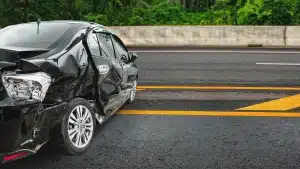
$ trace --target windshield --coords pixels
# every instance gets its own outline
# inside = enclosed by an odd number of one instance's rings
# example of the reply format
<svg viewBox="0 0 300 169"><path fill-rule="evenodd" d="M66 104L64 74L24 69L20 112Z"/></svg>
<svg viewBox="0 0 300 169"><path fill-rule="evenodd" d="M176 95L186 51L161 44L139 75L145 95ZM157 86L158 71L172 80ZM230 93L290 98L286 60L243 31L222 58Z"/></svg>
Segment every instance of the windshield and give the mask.
<svg viewBox="0 0 300 169"><path fill-rule="evenodd" d="M20 47L41 48L51 48L51 47L71 26L71 24L65 23L44 23L42 22L39 26L39 34L37 29L38 25L37 23L22 24L18 25L10 26L0 30L0 46L13 46Z"/></svg>

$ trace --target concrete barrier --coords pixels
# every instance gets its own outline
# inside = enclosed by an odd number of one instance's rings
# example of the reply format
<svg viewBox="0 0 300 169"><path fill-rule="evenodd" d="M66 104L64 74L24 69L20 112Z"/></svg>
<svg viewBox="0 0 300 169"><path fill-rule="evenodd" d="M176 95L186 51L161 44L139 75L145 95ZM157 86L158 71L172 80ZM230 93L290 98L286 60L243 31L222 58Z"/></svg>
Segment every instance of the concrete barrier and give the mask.
<svg viewBox="0 0 300 169"><path fill-rule="evenodd" d="M287 26L286 29L285 38L286 36L286 46L289 47L300 47L300 26Z"/></svg>
<svg viewBox="0 0 300 169"><path fill-rule="evenodd" d="M131 47L170 47L174 46L183 47L187 46L190 47L249 47L275 47L296 48L300 48L300 26L111 26L113 27L108 27L117 33L124 42L127 45Z"/></svg>
<svg viewBox="0 0 300 169"><path fill-rule="evenodd" d="M121 26L123 27L116 26L114 27L108 27L117 33L126 45L136 47L150 47L154 46L165 47L175 46L206 47L244 47L251 46L274 47L285 47L286 43L295 44L300 41L300 27L286 29L286 26ZM296 33L298 32L299 38L291 39L294 37L291 33ZM286 36L285 32L287 32L291 34ZM286 37L289 37L287 41Z"/></svg>

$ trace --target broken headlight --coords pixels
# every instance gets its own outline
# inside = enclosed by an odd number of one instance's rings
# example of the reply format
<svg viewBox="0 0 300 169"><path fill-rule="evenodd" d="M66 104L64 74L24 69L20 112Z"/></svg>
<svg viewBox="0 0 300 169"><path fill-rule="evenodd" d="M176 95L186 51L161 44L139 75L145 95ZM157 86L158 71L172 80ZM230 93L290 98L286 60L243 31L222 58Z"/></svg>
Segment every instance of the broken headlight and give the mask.
<svg viewBox="0 0 300 169"><path fill-rule="evenodd" d="M45 97L47 90L51 83L51 77L45 73L43 72L36 72L38 73L18 74L3 74L2 77L2 81L5 88L10 98L18 100L34 100L43 101Z"/></svg>

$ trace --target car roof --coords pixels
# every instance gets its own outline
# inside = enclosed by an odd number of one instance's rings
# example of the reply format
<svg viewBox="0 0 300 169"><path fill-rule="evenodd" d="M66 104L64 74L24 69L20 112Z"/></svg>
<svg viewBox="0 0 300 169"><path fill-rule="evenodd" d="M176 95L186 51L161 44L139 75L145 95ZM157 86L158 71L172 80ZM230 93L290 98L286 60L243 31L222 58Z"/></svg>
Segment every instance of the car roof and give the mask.
<svg viewBox="0 0 300 169"><path fill-rule="evenodd" d="M70 35L74 35L78 30L86 28L91 28L98 32L104 32L116 35L113 31L110 30L106 27L100 24L93 22L84 21L72 20L51 20L47 21L41 21L41 26L44 22L44 24L55 24L53 25L60 24L69 24L70 27L66 34L64 36L66 37ZM37 24L37 22L30 22L26 23L23 23L11 25L8 26L3 28L3 29L16 26L29 25ZM1 32L1 28L0 30Z"/></svg>
<svg viewBox="0 0 300 169"><path fill-rule="evenodd" d="M108 31L106 32L114 33L108 29L108 28L103 25L93 22L84 21L74 20L50 20L48 21L43 21L40 23L54 23L52 24L58 23L62 23L78 25L78 27L85 27L98 28L99 31L99 28L103 30L104 31ZM15 24L16 25L21 25L32 24L36 24L36 22L27 22L29 23L25 23ZM8 25L11 26L15 26L13 25Z"/></svg>
<svg viewBox="0 0 300 169"><path fill-rule="evenodd" d="M103 31L108 32L112 34L114 34L116 33L104 26L104 25L93 22L84 21L72 20L54 20L52 21L44 21L42 22L58 23L62 23L77 24L80 26L86 27L97 28L97 31Z"/></svg>

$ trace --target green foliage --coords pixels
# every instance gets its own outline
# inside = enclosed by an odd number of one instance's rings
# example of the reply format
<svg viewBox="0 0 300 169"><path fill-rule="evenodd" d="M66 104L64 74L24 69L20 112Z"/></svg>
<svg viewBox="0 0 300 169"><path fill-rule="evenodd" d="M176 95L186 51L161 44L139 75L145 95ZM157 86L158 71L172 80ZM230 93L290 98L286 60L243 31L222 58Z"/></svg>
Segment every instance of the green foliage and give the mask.
<svg viewBox="0 0 300 169"><path fill-rule="evenodd" d="M287 0L277 0L273 1L266 1L263 8L263 11L267 11L263 13L263 20L261 21L267 25L288 25L293 24L293 10L292 12L293 6L294 5L291 1Z"/></svg>
<svg viewBox="0 0 300 169"><path fill-rule="evenodd" d="M261 7L257 4L254 4L248 3L247 4L238 10L238 19L237 23L240 25L250 25L261 24L260 21L260 11Z"/></svg>
<svg viewBox="0 0 300 169"><path fill-rule="evenodd" d="M129 25L157 25L164 24L168 25L173 24L179 24L180 21L185 14L185 12L182 6L176 4L171 6L166 3L162 3L164 4L155 5L148 8L137 8L133 9L133 11L131 17L129 17L128 22Z"/></svg>
<svg viewBox="0 0 300 169"><path fill-rule="evenodd" d="M106 25L160 25L250 25L291 25L300 24L300 0L185 0L185 5L177 3L171 3L171 0L81 0L51 0L47 1L43 0L0 0L0 26L2 26L37 20L31 15L37 15L41 16L42 20L61 20L65 19L84 20L95 22ZM180 0L173 0L173 2L180 2Z"/></svg>
<svg viewBox="0 0 300 169"><path fill-rule="evenodd" d="M297 1L299 2L296 2L295 8L294 12L295 10L294 15L294 19L293 17L294 24L300 24L300 0Z"/></svg>
<svg viewBox="0 0 300 169"><path fill-rule="evenodd" d="M293 12L295 8L294 7L295 3L292 3L292 1L286 0L268 0L258 3L247 3L244 7L240 8L238 12L239 14L238 20L238 24L245 25L243 24L250 25L288 25L293 24Z"/></svg>

